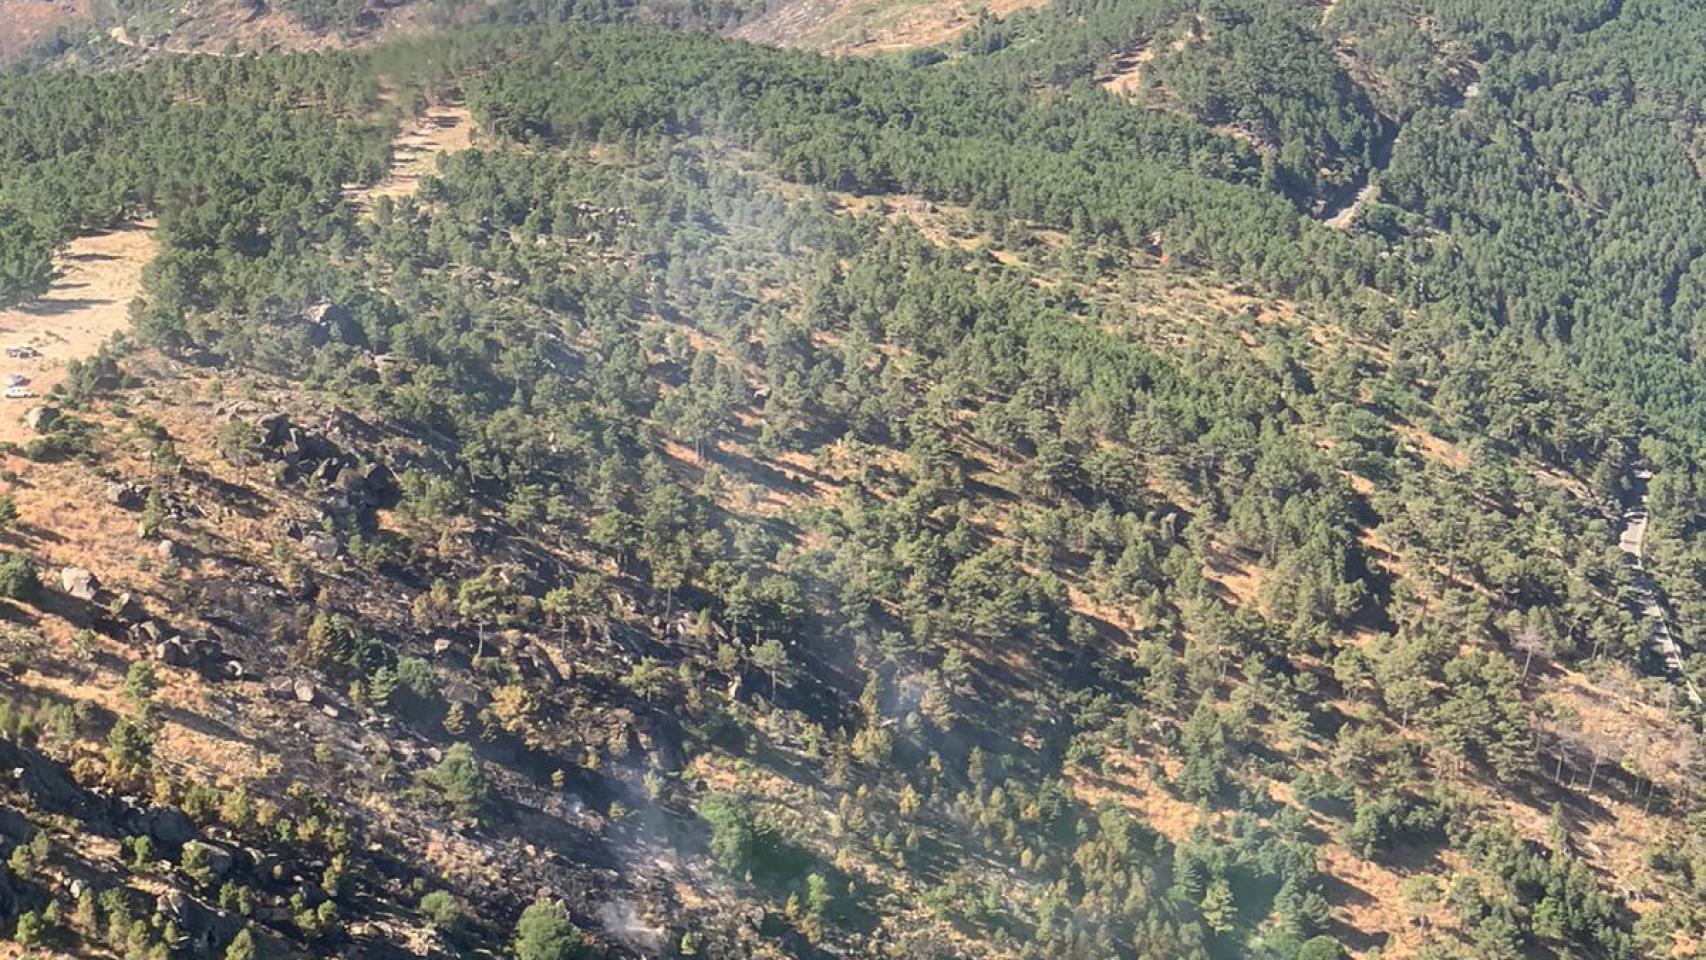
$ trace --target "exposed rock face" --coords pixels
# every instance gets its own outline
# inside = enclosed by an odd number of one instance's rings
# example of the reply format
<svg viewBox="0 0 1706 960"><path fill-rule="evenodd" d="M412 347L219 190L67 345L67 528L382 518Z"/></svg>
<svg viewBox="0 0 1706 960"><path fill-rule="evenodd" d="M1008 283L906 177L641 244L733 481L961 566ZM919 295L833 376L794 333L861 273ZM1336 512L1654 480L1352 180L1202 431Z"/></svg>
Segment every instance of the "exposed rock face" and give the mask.
<svg viewBox="0 0 1706 960"><path fill-rule="evenodd" d="M176 923L186 938L179 948L191 956L211 958L218 957L243 926L242 919L222 910L214 910L180 890L173 888L165 891L156 899L155 908L158 913Z"/></svg>
<svg viewBox="0 0 1706 960"><path fill-rule="evenodd" d="M100 805L92 794L72 781L66 769L34 752L20 749L8 741L0 739L0 777L10 777L25 800L25 809L33 807L48 812L86 819L101 815ZM4 817L0 817L0 830L9 834L13 828Z"/></svg>
<svg viewBox="0 0 1706 960"><path fill-rule="evenodd" d="M183 857L187 861L193 857L201 861L215 880L221 880L230 874L234 864L234 858L231 852L219 845L196 839L191 839L184 844Z"/></svg>
<svg viewBox="0 0 1706 960"><path fill-rule="evenodd" d="M154 840L163 845L174 848L182 845L195 837L195 828L187 816L181 811L173 807L160 807L149 811L145 816L149 835Z"/></svg>
<svg viewBox="0 0 1706 960"><path fill-rule="evenodd" d="M281 481L300 481L320 491L322 509L329 515L346 518L393 502L401 490L395 474L389 467L353 454L335 437L360 446L377 442L377 430L348 414L332 414L321 431L293 423L286 414L272 413L253 421L260 443L262 456L276 464ZM323 547L316 543L310 547L318 553Z"/></svg>
<svg viewBox="0 0 1706 960"><path fill-rule="evenodd" d="M346 308L328 301L323 301L308 308L302 315L302 320L309 332L310 339L317 347L335 339L344 343L357 344L365 342L365 334L353 316Z"/></svg>

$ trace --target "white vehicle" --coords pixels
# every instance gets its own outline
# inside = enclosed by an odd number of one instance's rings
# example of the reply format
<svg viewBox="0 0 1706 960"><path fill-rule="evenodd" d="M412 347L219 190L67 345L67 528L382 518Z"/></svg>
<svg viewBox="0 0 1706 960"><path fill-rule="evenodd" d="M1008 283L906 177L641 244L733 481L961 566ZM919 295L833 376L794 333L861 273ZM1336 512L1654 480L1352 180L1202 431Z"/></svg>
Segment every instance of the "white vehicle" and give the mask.
<svg viewBox="0 0 1706 960"><path fill-rule="evenodd" d="M6 399L26 399L36 396L35 392L29 388L24 386L13 386L6 388L4 395Z"/></svg>

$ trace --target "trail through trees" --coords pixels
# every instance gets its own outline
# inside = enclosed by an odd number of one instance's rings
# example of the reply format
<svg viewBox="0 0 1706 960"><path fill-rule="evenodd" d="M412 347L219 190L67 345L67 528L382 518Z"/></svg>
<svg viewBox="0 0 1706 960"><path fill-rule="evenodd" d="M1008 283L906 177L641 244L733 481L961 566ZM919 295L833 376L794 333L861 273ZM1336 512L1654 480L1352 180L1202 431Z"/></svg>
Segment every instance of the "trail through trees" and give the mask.
<svg viewBox="0 0 1706 960"><path fill-rule="evenodd" d="M1692 703L1697 707L1703 704L1702 694L1683 668L1683 652L1671 628L1662 592L1643 564L1642 556L1648 520L1648 482L1652 476L1651 471L1643 470L1635 474L1640 503L1623 514L1624 524L1620 533L1619 547L1626 554L1635 573L1636 595L1640 616L1647 625L1649 641L1664 660L1669 671L1682 687Z"/></svg>

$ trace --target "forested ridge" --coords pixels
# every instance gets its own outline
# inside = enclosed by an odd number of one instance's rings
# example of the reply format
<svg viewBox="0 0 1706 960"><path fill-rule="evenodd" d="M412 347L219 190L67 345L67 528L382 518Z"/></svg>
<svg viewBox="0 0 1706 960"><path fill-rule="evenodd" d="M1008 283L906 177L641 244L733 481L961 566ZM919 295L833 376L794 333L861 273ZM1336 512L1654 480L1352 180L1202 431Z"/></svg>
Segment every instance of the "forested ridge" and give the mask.
<svg viewBox="0 0 1706 960"><path fill-rule="evenodd" d="M5 464L0 754L0 925L20 953L87 956L1263 957L1692 957L1705 911L1698 712L1650 635L1654 604L1681 635L1687 675L1703 680L1697 314L1700 90L1675 41L1706 26L1691 4L1063 0L976 24L935 49L860 60L749 46L707 32L747 13L711 7L496 5L460 27L364 50L254 57L152 55L116 67L44 66L0 79L0 292L22 304L49 287L59 244L123 222L157 221L160 245L125 337L71 371ZM478 136L404 198L359 199L392 168L400 131L465 105ZM1636 509L1651 514L1641 560L1662 594L1651 599L1618 540ZM1378 187L1344 230L1320 222L1340 196Z"/></svg>

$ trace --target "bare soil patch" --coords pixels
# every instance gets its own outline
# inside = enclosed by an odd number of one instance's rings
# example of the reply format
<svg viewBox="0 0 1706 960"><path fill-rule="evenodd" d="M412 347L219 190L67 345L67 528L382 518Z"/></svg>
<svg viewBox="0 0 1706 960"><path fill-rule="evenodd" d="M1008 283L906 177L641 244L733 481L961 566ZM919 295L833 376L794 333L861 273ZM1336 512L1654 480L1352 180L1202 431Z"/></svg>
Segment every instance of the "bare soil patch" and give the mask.
<svg viewBox="0 0 1706 960"><path fill-rule="evenodd" d="M393 39L419 35L429 29L422 5L409 2L375 6L366 11L371 21L349 36L332 29L314 30L275 5L247 3L242 0L191 0L174 13L170 26L154 24L145 36L133 35L126 27L116 27L108 34L115 42L141 50L160 50L177 54L226 55L335 50L365 47ZM43 3L49 0L0 0L0 4L11 2ZM84 3L88 0L54 0L63 3Z"/></svg>
<svg viewBox="0 0 1706 960"><path fill-rule="evenodd" d="M42 396L64 378L66 363L91 357L112 335L128 326L128 306L141 290L143 269L156 253L152 224L132 224L113 231L74 239L55 257L59 276L47 293L31 302L0 313L0 344L30 347L38 356L0 361L0 376L15 374L29 379L28 390ZM0 400L0 441L23 441L28 434L19 417L34 403L27 399Z"/></svg>
<svg viewBox="0 0 1706 960"><path fill-rule="evenodd" d="M1142 86L1144 66L1155 58L1155 47L1146 45L1121 55L1115 62L1109 73L1096 79L1102 87L1113 93L1124 96L1135 96Z"/></svg>
<svg viewBox="0 0 1706 960"><path fill-rule="evenodd" d="M891 0L795 0L733 32L737 38L773 46L803 48L857 55L867 55L941 45L975 24L982 11L1002 18L1020 9L1042 6L1048 0L926 0L922 3Z"/></svg>
<svg viewBox="0 0 1706 960"><path fill-rule="evenodd" d="M55 28L87 17L88 12L85 0L0 0L0 62L25 54L49 36Z"/></svg>
<svg viewBox="0 0 1706 960"><path fill-rule="evenodd" d="M471 114L464 105L433 107L399 136L393 147L391 166L385 178L371 188L351 188L348 194L352 202L364 210L368 209L381 197L389 197L395 200L413 195L418 189L421 179L434 171L438 156L469 148L472 142L473 126Z"/></svg>

